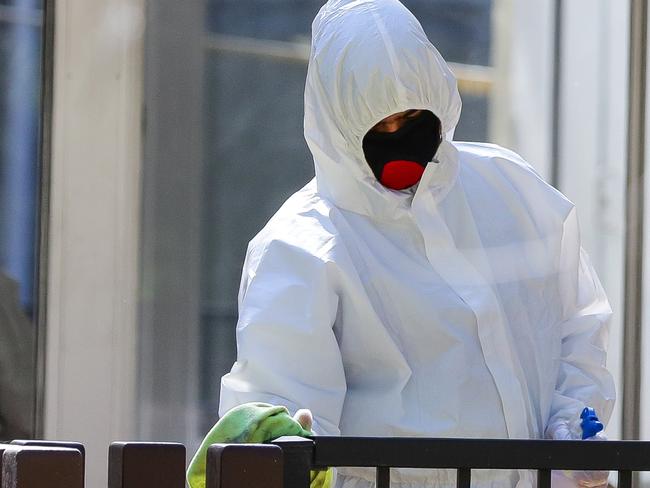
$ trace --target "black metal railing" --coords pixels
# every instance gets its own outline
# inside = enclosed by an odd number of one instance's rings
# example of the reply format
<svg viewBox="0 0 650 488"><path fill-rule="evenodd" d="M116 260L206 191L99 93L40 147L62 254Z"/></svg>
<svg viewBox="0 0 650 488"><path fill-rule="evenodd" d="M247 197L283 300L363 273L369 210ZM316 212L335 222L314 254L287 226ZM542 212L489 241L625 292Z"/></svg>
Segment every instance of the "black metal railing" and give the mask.
<svg viewBox="0 0 650 488"><path fill-rule="evenodd" d="M632 488L634 472L650 471L650 442L634 441L567 441L398 438L322 437L306 438L284 437L267 444L215 444L208 449L206 488L309 488L311 471L334 467L368 467L376 469L377 488L389 488L391 468L453 469L457 471L457 488L469 488L472 483L472 469L508 469L537 471L537 488L551 488L551 470L605 470L618 472L618 488ZM0 484L3 488L84 488L84 447L75 442L14 441L14 444L0 444L1 457ZM109 451L108 488L184 488L186 448L181 444L171 443L116 442L111 445Z"/></svg>
<svg viewBox="0 0 650 488"><path fill-rule="evenodd" d="M282 449L284 460L285 488L306 488L310 469L322 469L329 466L344 467L376 467L377 488L388 488L390 484L390 468L410 468L455 469L457 473L457 488L470 488L472 469L498 469L537 470L538 488L551 488L551 470L605 470L618 472L618 488L632 488L632 472L650 471L650 442L632 441L571 441L525 440L448 439L400 438L316 437L311 439L289 437L276 440L274 444Z"/></svg>
<svg viewBox="0 0 650 488"><path fill-rule="evenodd" d="M238 488L242 486L257 486L262 483L269 488L308 488L311 470L320 470L329 467L368 467L376 469L376 488L389 488L391 468L453 469L457 471L457 488L470 488L473 469L508 469L537 471L537 488L551 488L551 470L605 470L618 472L618 488L632 488L633 472L650 471L650 442L632 441L587 441L509 440L398 438L318 437L308 439L297 437L286 437L275 440L271 445L213 445L208 452L207 488ZM251 466L261 466L263 458L265 470L250 469Z"/></svg>

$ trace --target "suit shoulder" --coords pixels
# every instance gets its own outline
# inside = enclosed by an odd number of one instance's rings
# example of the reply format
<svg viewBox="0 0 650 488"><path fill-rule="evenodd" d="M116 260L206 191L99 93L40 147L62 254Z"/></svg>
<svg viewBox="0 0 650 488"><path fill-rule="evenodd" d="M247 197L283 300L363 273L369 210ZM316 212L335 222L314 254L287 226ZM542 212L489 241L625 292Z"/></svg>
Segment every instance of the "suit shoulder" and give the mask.
<svg viewBox="0 0 650 488"><path fill-rule="evenodd" d="M573 203L562 193L547 182L543 178L530 163L514 151L495 144L467 142L453 142L460 154L461 169L467 180L478 182L475 184L490 185L502 192L510 192L516 194L524 205L535 211L553 210L561 216L566 217L574 207Z"/></svg>
<svg viewBox="0 0 650 488"><path fill-rule="evenodd" d="M520 155L514 151L506 148L497 144L472 142L453 142L461 155L461 159L471 163L485 163L489 161L514 169L517 168L530 173L547 184L533 166Z"/></svg>
<svg viewBox="0 0 650 488"><path fill-rule="evenodd" d="M288 198L262 229L251 241L248 246L247 259L248 265L259 261L263 255L271 254L281 256L287 259L312 259L325 262L329 260L337 241L337 232L330 218L330 213L333 207L329 202L320 196L312 185L308 185Z"/></svg>

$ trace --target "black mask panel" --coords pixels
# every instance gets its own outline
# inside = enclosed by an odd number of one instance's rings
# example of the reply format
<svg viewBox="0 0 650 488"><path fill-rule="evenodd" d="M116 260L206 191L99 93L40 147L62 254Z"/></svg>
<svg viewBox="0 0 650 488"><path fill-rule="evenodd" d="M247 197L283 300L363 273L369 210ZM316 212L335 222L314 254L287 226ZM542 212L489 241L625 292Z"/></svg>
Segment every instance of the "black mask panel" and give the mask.
<svg viewBox="0 0 650 488"><path fill-rule="evenodd" d="M417 117L407 119L401 128L394 132L387 132L369 131L365 136L362 144L365 157L375 176L386 187L398 190L410 187L419 181L426 166L434 157L436 152L442 141L440 120L431 112L424 109Z"/></svg>

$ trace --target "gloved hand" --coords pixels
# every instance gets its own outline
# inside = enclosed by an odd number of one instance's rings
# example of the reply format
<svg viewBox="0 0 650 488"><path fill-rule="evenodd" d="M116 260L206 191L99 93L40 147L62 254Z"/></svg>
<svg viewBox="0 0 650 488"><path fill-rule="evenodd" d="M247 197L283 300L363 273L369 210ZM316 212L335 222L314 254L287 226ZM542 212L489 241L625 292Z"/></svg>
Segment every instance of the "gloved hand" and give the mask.
<svg viewBox="0 0 650 488"><path fill-rule="evenodd" d="M562 471L561 474L566 478L570 479L578 486L584 488L599 488L607 486L609 474L609 471ZM567 421L559 421L547 428L547 434L554 440L580 440L584 437L579 435L577 425L572 425ZM606 436L600 432L602 426L595 415L590 415L593 409L585 409L581 416L584 435L592 435L582 440L607 440Z"/></svg>
<svg viewBox="0 0 650 488"><path fill-rule="evenodd" d="M292 419L286 407L260 403L247 403L234 408L225 414L213 427L207 434L193 458L187 471L187 480L190 488L205 488L206 464L206 456L209 446L216 443L264 443L282 436L296 435L301 436L307 436L312 435L311 428L313 417L310 411L305 409L297 411ZM311 471L311 488L330 488L334 486L333 469L329 469L321 471Z"/></svg>
<svg viewBox="0 0 650 488"><path fill-rule="evenodd" d="M318 471L311 471L311 479L310 488L330 488L335 485L335 473L334 469L330 468L329 469ZM300 424L303 429L311 432L313 424L313 415L309 409L298 409L292 418Z"/></svg>
<svg viewBox="0 0 650 488"><path fill-rule="evenodd" d="M301 425L304 430L308 431L312 431L313 419L313 415L309 409L298 409L292 418L296 421Z"/></svg>

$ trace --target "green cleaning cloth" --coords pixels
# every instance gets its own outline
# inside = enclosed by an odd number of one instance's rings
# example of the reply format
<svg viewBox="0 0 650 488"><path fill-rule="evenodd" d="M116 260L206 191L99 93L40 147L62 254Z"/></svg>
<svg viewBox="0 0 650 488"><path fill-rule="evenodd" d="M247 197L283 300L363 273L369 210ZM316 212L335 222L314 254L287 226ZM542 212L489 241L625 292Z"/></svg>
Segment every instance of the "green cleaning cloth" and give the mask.
<svg viewBox="0 0 650 488"><path fill-rule="evenodd" d="M207 450L210 445L218 443L224 444L233 443L264 443L283 436L299 436L304 437L312 435L312 432L306 430L295 420L291 416L287 408L283 406L276 406L264 403L246 403L234 408L229 411L213 426L204 439L189 465L187 472L187 480L190 488L205 488ZM331 488L332 468L321 472L311 471L311 488Z"/></svg>

